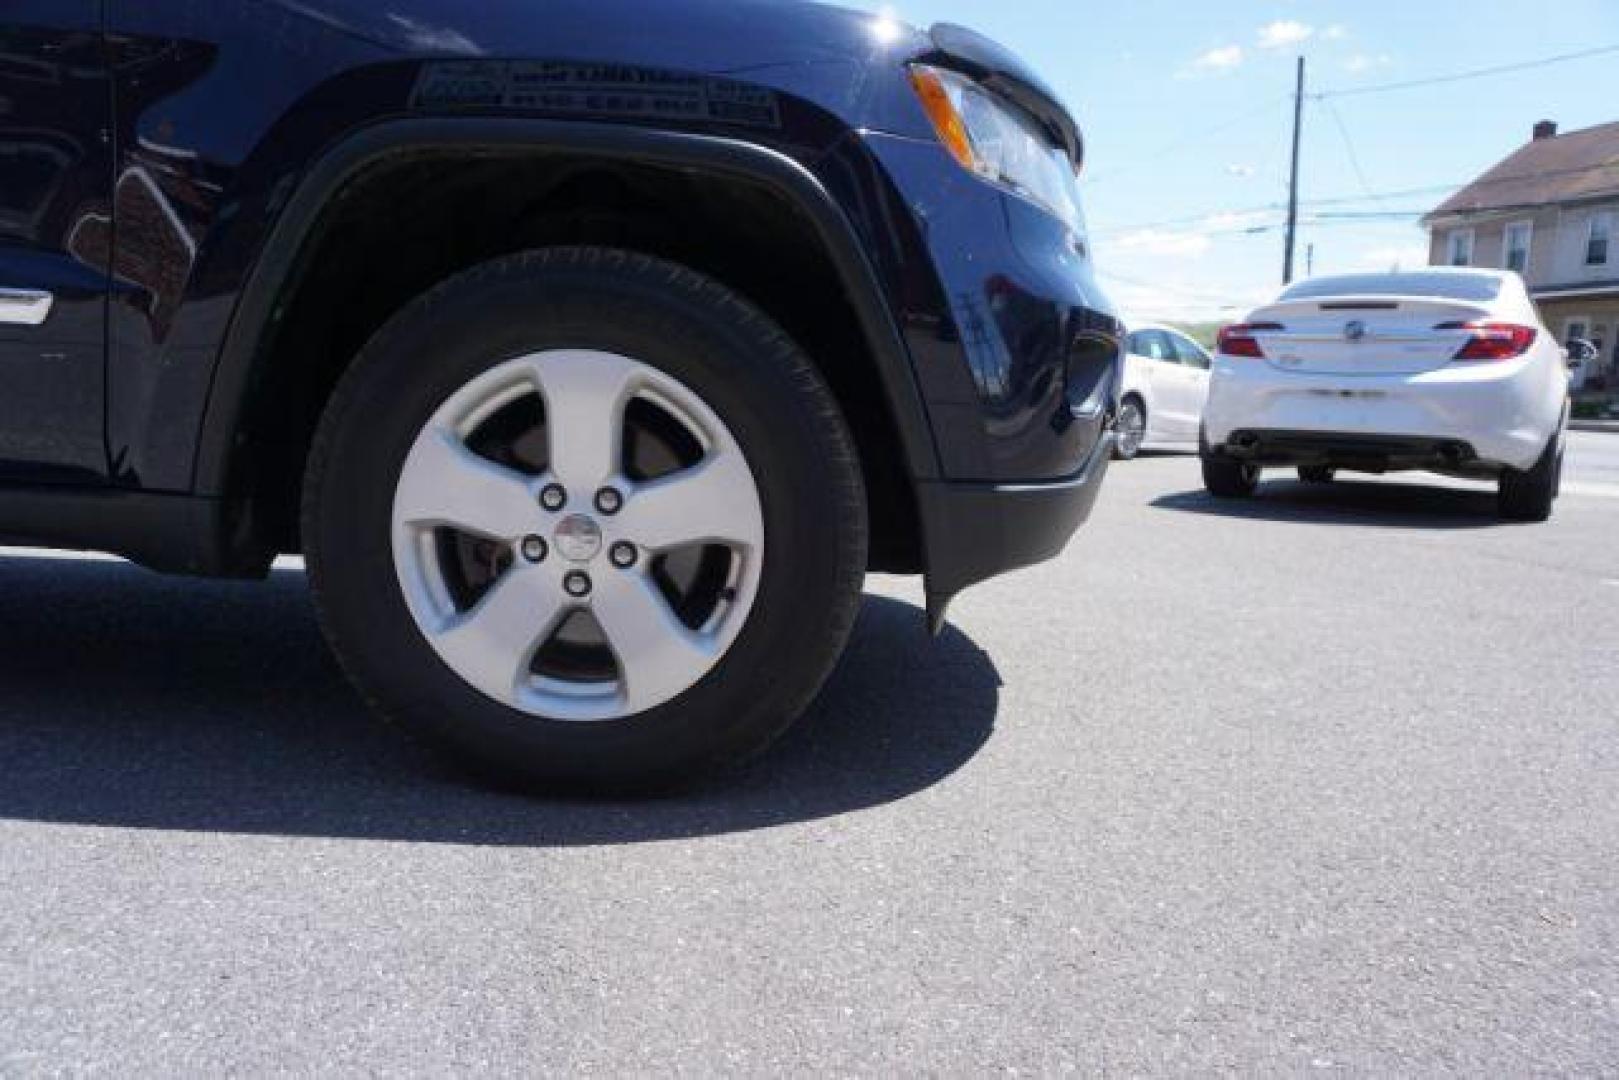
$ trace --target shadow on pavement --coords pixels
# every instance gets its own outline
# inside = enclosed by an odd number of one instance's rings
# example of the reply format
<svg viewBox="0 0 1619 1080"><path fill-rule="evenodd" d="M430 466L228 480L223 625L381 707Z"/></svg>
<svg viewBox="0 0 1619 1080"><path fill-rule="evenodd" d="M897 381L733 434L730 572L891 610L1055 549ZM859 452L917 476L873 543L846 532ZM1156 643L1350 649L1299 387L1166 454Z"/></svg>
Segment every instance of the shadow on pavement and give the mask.
<svg viewBox="0 0 1619 1080"><path fill-rule="evenodd" d="M1263 482L1256 498L1231 500L1217 499L1200 489L1161 496L1149 505L1159 509L1232 518L1319 524L1439 530L1493 528L1508 524L1498 517L1496 491L1482 487L1477 490L1339 479L1325 486L1273 480Z"/></svg>
<svg viewBox="0 0 1619 1080"><path fill-rule="evenodd" d="M971 759L993 732L1000 681L989 656L954 628L938 643L926 638L921 611L907 603L868 596L846 658L805 721L756 764L694 793L638 802L544 800L486 792L471 787L371 718L325 651L299 571L279 572L265 585L167 579L120 563L0 557L0 818L103 826L527 846L614 844L736 832L832 816L901 799L943 780Z"/></svg>

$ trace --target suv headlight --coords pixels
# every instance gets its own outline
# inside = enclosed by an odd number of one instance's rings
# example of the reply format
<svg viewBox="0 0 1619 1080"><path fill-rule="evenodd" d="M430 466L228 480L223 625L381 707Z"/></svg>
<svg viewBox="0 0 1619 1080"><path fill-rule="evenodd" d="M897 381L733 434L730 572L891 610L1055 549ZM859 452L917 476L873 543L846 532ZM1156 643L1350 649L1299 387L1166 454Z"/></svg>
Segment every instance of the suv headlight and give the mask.
<svg viewBox="0 0 1619 1080"><path fill-rule="evenodd" d="M1044 207L1081 235L1086 231L1078 187L1078 173L1067 153L1059 147L1050 133L1020 107L1000 97L960 73L927 65L912 65L910 79L943 145L963 167Z"/></svg>

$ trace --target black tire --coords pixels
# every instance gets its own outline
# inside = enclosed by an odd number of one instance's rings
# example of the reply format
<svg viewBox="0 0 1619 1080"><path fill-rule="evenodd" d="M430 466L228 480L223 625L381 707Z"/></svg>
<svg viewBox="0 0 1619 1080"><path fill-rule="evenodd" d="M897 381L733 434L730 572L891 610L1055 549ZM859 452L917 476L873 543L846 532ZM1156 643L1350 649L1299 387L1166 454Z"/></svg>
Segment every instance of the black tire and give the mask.
<svg viewBox="0 0 1619 1080"><path fill-rule="evenodd" d="M1301 482L1308 484L1331 484L1335 479L1337 470L1330 466L1315 465L1317 466L1301 466L1298 470L1298 475Z"/></svg>
<svg viewBox="0 0 1619 1080"><path fill-rule="evenodd" d="M1119 417L1116 427L1117 435L1114 446L1114 460L1129 461L1138 457L1146 434L1148 414L1144 401L1135 393L1126 396L1121 402ZM1134 430L1127 430L1125 425L1130 425Z"/></svg>
<svg viewBox="0 0 1619 1080"><path fill-rule="evenodd" d="M1526 472L1508 469L1501 474L1498 491L1498 514L1505 520L1525 522L1544 522L1550 518L1555 501L1560 491L1563 462L1563 448L1560 435L1554 435L1538 462Z"/></svg>
<svg viewBox="0 0 1619 1080"><path fill-rule="evenodd" d="M1259 466L1234 460L1217 454L1205 453L1202 457L1202 469L1205 486L1209 493L1219 498L1250 498L1257 492L1261 471Z"/></svg>
<svg viewBox="0 0 1619 1080"><path fill-rule="evenodd" d="M766 316L727 288L686 268L640 255L600 248L555 248L499 259L450 279L401 311L367 345L335 389L310 451L303 506L303 535L317 612L342 666L380 713L490 779L522 786L617 790L669 785L753 755L782 733L806 709L839 658L857 615L868 550L865 494L854 441L828 388L805 354ZM663 705L621 720L576 724L534 717L480 694L442 662L414 623L396 577L389 540L393 491L412 441L439 404L477 375L508 359L551 348L594 349L633 357L679 379L719 415L743 449L758 484L767 542L756 601L725 658L689 690Z"/></svg>

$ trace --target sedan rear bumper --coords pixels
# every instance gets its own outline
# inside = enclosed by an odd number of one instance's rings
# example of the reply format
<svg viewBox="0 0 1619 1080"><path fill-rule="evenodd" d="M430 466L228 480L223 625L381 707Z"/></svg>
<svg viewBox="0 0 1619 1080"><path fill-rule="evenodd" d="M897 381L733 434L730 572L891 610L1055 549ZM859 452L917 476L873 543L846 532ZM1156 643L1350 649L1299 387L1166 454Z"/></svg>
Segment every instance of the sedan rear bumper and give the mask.
<svg viewBox="0 0 1619 1080"><path fill-rule="evenodd" d="M1479 465L1526 470L1538 460L1557 424L1564 394L1545 384L1528 362L1458 365L1410 376L1361 377L1278 373L1269 367L1221 358L1205 415L1206 444L1216 449L1235 449L1239 434L1261 432L1309 434L1368 446L1382 440L1411 447L1462 445ZM1396 460L1414 456L1396 445L1391 456ZM1426 468L1430 465L1393 465L1388 468ZM1420 460L1429 459L1426 451L1413 455Z"/></svg>
<svg viewBox="0 0 1619 1080"><path fill-rule="evenodd" d="M1245 429L1236 431L1213 452L1243 462L1267 466L1320 466L1376 473L1406 470L1429 470L1445 472L1495 472L1499 467L1481 463L1475 447L1462 440L1339 432Z"/></svg>

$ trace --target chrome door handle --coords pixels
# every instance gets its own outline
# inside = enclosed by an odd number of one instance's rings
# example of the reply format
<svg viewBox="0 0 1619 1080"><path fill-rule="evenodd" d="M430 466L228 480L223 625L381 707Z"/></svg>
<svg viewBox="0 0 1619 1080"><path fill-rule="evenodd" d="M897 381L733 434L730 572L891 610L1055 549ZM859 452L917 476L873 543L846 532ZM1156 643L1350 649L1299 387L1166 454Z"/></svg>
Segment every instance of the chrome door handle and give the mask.
<svg viewBox="0 0 1619 1080"><path fill-rule="evenodd" d="M45 322L54 305L54 295L46 291L6 288L0 287L0 324L38 326Z"/></svg>

